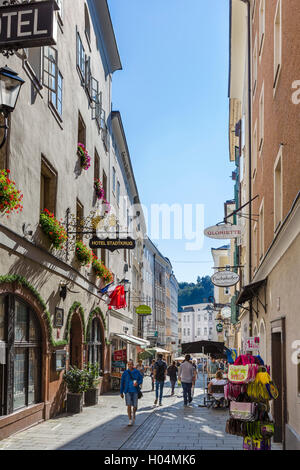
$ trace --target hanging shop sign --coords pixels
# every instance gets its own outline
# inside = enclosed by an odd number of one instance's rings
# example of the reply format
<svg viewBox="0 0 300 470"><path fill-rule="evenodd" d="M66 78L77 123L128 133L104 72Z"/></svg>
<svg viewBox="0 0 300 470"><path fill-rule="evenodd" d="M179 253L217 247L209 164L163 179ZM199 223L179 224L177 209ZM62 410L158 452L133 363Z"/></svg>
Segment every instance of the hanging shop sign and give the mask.
<svg viewBox="0 0 300 470"><path fill-rule="evenodd" d="M136 314L143 316L148 316L152 314L152 310L149 306L145 305L140 305L140 306L136 308Z"/></svg>
<svg viewBox="0 0 300 470"><path fill-rule="evenodd" d="M216 325L216 329L218 333L222 333L223 331L223 325L220 323Z"/></svg>
<svg viewBox="0 0 300 470"><path fill-rule="evenodd" d="M222 287L228 287L236 285L239 282L240 278L238 274L232 271L219 271L214 274L211 278L211 280L215 286Z"/></svg>
<svg viewBox="0 0 300 470"><path fill-rule="evenodd" d="M64 323L64 309L63 309L56 307L55 310L53 325L56 328L62 328Z"/></svg>
<svg viewBox="0 0 300 470"><path fill-rule="evenodd" d="M55 10L60 9L54 0L52 0L33 3L19 4L0 6L0 49L13 49L48 46L56 44L57 28L57 24L55 14Z"/></svg>
<svg viewBox="0 0 300 470"><path fill-rule="evenodd" d="M106 249L112 252L117 251L115 250L126 249L132 250L135 248L136 244L135 240L129 237L125 239L101 239L97 237L93 237L90 241L89 245L91 249Z"/></svg>
<svg viewBox="0 0 300 470"><path fill-rule="evenodd" d="M236 225L222 224L223 225L213 226L208 228L204 230L204 233L206 237L217 239L231 239L238 238L242 236L242 229L240 226Z"/></svg>
<svg viewBox="0 0 300 470"><path fill-rule="evenodd" d="M231 308L227 306L225 307L223 307L221 311L221 314L224 319L231 318Z"/></svg>

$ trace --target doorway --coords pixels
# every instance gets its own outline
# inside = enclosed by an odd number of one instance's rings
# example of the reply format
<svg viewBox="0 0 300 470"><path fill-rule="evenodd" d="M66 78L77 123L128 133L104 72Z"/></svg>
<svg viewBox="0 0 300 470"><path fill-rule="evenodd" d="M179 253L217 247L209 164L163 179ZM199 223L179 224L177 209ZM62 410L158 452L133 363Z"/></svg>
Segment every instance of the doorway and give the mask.
<svg viewBox="0 0 300 470"><path fill-rule="evenodd" d="M285 426L287 421L286 388L286 356L285 333L285 319L281 319L281 328L273 328L271 337L272 357L272 377L279 391L279 397L273 401L274 418L275 424L274 443L283 443L283 451L285 448Z"/></svg>
<svg viewBox="0 0 300 470"><path fill-rule="evenodd" d="M75 367L82 369L83 363L83 336L82 325L81 320L79 315L76 311L73 315L71 322L70 335L70 349L69 362L70 366Z"/></svg>

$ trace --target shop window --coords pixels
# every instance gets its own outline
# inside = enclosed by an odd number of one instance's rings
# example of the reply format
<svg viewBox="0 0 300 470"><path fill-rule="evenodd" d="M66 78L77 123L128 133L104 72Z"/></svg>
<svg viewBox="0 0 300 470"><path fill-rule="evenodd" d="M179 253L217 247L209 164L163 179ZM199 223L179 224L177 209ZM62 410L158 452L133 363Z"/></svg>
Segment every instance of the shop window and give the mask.
<svg viewBox="0 0 300 470"><path fill-rule="evenodd" d="M6 415L18 410L39 402L41 398L41 333L39 324L36 315L28 305L22 301L12 296L8 296L4 299L3 295L0 301L0 333L3 337L8 339L6 345L8 352L7 356L8 360L6 364L0 368L0 381L1 385L0 396L0 415Z"/></svg>
<svg viewBox="0 0 300 470"><path fill-rule="evenodd" d="M55 214L56 206L57 181L57 173L43 155L41 161L41 172L40 195L40 209L42 212L45 208L47 209Z"/></svg>

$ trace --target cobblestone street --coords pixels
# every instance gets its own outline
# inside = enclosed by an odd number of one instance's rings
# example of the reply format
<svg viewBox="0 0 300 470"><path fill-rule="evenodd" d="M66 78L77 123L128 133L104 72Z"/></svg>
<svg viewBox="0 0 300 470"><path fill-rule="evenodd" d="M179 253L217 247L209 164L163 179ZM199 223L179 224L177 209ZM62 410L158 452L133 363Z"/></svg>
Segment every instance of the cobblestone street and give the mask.
<svg viewBox="0 0 300 470"><path fill-rule="evenodd" d="M19 433L0 442L0 450L150 450L242 450L242 438L225 434L225 424L228 417L228 410L213 410L197 406L202 402L201 397L203 390L198 382L192 407L183 408L182 389L177 387L174 397L170 396L169 382L167 382L164 390L163 407L154 407L154 394L151 390L150 378L146 377L143 388L144 398L138 402L140 406L134 426L129 428L125 405L118 394L107 394L99 398L99 404L93 407L85 408L81 414L77 415L64 414ZM273 445L272 449L279 448Z"/></svg>

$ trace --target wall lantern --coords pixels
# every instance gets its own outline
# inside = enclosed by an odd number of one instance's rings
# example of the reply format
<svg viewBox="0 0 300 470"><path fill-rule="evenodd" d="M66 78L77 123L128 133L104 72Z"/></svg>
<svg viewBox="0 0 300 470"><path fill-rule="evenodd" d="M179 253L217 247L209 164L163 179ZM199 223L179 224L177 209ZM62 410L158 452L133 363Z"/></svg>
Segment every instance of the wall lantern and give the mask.
<svg viewBox="0 0 300 470"><path fill-rule="evenodd" d="M22 85L26 82L18 76L16 72L15 72L6 66L1 68L0 69L0 112L4 115L5 119L5 123L2 127L1 125L0 128L4 129L4 136L2 141L0 145L0 150L4 145L7 138L8 122L8 118L11 112L14 111L19 95Z"/></svg>

